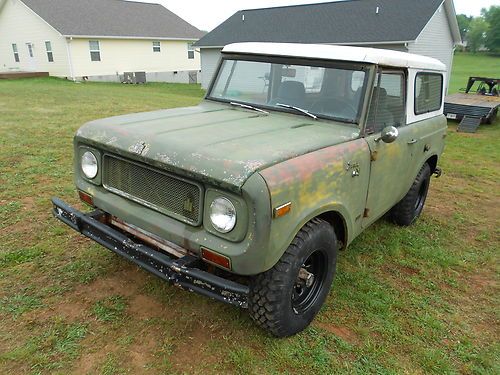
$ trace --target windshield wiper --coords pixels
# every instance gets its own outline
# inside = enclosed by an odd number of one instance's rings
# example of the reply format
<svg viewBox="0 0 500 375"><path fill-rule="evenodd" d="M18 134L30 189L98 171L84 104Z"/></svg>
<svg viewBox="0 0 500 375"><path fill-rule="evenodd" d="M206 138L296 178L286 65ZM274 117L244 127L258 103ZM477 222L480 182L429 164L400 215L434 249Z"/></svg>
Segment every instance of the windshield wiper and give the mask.
<svg viewBox="0 0 500 375"><path fill-rule="evenodd" d="M294 106L285 104L277 103L276 106L292 109L302 113L316 120L318 117L307 110Z"/></svg>
<svg viewBox="0 0 500 375"><path fill-rule="evenodd" d="M231 105L236 106L247 109L253 110L264 114L269 115L269 112L263 110L252 106L250 105L234 102L230 102Z"/></svg>

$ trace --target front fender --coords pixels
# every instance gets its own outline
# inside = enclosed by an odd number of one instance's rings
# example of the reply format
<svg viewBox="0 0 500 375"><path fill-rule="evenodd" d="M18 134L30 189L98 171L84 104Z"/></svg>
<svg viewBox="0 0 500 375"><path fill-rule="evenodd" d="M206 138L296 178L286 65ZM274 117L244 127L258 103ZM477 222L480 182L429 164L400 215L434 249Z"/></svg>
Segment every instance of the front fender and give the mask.
<svg viewBox="0 0 500 375"><path fill-rule="evenodd" d="M361 222L365 208L370 169L370 154L368 146L364 139L358 139L352 141L318 150L286 161L268 168L260 172L268 187L271 200L271 208L273 209L291 201L291 210L287 215L280 217L274 217L271 222L268 251L265 256L265 263L269 269L279 260L296 235L305 224L315 217L327 212L335 212L341 215L345 224L346 236L346 246L361 232ZM356 165L359 171L358 175L354 176L349 166Z"/></svg>

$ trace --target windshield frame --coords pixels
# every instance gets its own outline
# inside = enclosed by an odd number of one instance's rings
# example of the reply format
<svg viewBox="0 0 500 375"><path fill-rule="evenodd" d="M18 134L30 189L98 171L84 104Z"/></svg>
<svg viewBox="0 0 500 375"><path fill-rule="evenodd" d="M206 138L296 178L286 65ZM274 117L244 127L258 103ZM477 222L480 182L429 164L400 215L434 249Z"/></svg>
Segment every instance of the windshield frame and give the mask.
<svg viewBox="0 0 500 375"><path fill-rule="evenodd" d="M314 59L297 57L274 56L268 55L236 54L227 54L223 53L218 65L215 73L212 78L204 99L223 103L238 102L242 104L246 104L269 111L282 112L297 115L297 112L292 109L263 104L216 97L210 96L216 83L225 61L235 61L233 60L256 62L275 64L311 66L316 67L334 69L341 69L366 72L365 74L359 106L356 119L353 120L310 112L320 119L341 122L348 125L360 127L363 116L363 110L365 106L366 94L368 89L372 71L376 65L368 63L333 60Z"/></svg>

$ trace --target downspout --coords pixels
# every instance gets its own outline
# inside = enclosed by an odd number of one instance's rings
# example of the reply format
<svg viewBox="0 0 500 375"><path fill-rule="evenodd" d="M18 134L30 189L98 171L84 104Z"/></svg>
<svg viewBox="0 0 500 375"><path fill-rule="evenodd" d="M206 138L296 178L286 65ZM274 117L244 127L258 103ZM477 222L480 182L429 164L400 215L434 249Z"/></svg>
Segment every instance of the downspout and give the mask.
<svg viewBox="0 0 500 375"><path fill-rule="evenodd" d="M456 49L457 47L455 43L452 50L452 53L449 70L447 80L446 94L450 93L449 92L449 89L451 78L452 69L455 55Z"/></svg>
<svg viewBox="0 0 500 375"><path fill-rule="evenodd" d="M74 74L72 59L71 48L71 41L74 39L71 37L67 38L66 37L67 45L66 43L67 49L67 54L69 66L70 74L70 78L72 81L76 81Z"/></svg>

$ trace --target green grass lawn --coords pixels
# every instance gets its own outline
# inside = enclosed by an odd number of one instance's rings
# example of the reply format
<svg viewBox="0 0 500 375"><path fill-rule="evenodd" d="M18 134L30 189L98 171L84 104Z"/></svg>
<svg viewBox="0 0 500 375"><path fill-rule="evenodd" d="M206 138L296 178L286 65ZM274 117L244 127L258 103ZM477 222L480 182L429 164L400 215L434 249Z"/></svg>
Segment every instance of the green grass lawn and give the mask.
<svg viewBox="0 0 500 375"><path fill-rule="evenodd" d="M169 286L65 227L51 216L50 197L58 196L80 208L72 180L72 136L80 125L89 120L113 115L197 104L204 94L198 86L155 84L140 86L90 83L76 84L55 79L0 81L0 374L93 373L103 374L172 373L246 373L250 374L311 373L441 374L446 373L495 374L500 372L499 286L500 170L500 123L482 126L476 135L456 133L456 123L450 123L446 150L441 164L445 172L441 179L433 179L428 202L421 219L411 228L398 228L382 219L369 229L340 257L337 277L327 302L311 327L297 336L281 340L274 339L255 327L245 312ZM480 66L488 73L482 58L458 55L455 61L458 74L452 78L453 86L458 88L471 67ZM499 66L498 60L490 62L490 69Z"/></svg>
<svg viewBox="0 0 500 375"><path fill-rule="evenodd" d="M450 82L449 93L454 93L467 86L467 81L470 76L475 76L492 78L496 78L500 77L500 58L481 53L476 54L466 53L456 53L453 62L453 73Z"/></svg>

